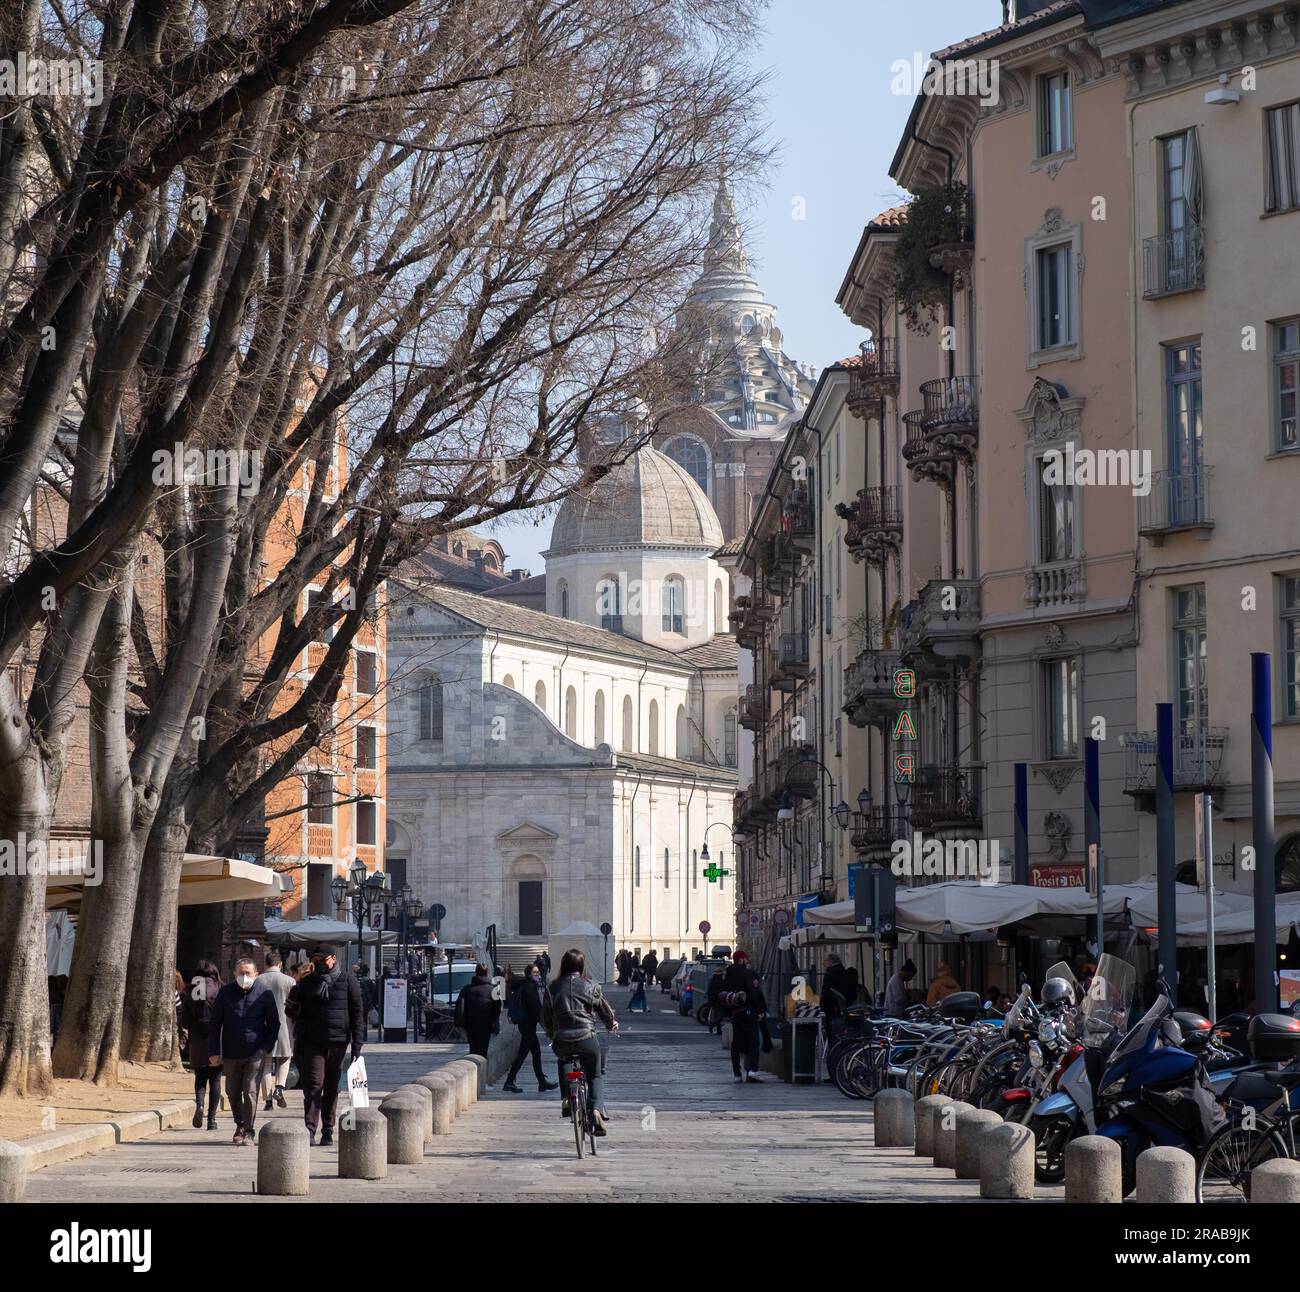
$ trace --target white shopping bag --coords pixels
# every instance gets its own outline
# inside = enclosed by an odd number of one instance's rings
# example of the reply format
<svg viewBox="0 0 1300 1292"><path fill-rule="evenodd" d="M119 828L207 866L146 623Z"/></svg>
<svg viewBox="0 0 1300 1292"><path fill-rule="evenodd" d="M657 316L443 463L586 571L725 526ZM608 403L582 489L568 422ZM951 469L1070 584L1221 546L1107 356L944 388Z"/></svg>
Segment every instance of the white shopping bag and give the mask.
<svg viewBox="0 0 1300 1292"><path fill-rule="evenodd" d="M347 1069L347 1076L351 1107L356 1108L369 1107L368 1080L364 1058L359 1056Z"/></svg>

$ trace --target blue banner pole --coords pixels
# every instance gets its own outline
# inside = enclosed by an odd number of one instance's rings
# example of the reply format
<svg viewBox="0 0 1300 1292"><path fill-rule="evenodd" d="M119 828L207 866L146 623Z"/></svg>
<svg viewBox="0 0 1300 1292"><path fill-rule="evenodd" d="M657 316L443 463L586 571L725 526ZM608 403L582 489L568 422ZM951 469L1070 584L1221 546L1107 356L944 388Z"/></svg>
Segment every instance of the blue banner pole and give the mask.
<svg viewBox="0 0 1300 1292"><path fill-rule="evenodd" d="M1028 765L1024 762L1014 763L1014 809L1015 825L1013 883L1026 886L1029 882L1028 810L1027 793L1027 779Z"/></svg>
<svg viewBox="0 0 1300 1292"><path fill-rule="evenodd" d="M1088 736L1084 741L1084 854L1086 863L1092 858L1092 846L1100 847L1099 776L1099 742ZM1098 957L1104 952L1104 927L1100 867L1098 859L1096 894L1098 906L1096 936Z"/></svg>
<svg viewBox="0 0 1300 1292"><path fill-rule="evenodd" d="M1176 882L1174 794L1173 707L1169 702L1157 704L1157 739L1156 744L1157 766L1157 906L1159 971L1170 990L1173 1001L1177 1003Z"/></svg>
<svg viewBox="0 0 1300 1292"><path fill-rule="evenodd" d="M1268 652L1252 652L1251 657L1252 694L1251 737L1252 840L1255 853L1254 890L1254 987L1257 1012L1276 1012L1278 1005L1276 926L1274 809L1274 780L1272 759L1271 658Z"/></svg>

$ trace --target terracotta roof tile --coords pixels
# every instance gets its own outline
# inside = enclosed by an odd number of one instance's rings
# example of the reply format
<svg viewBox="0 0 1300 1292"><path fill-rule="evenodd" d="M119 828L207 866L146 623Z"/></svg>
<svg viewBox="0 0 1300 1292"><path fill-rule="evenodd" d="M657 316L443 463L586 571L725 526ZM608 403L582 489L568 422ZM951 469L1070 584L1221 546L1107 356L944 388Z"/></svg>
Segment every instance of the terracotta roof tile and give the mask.
<svg viewBox="0 0 1300 1292"><path fill-rule="evenodd" d="M910 203L903 203L887 209L874 217L870 222L870 228L897 228L906 223Z"/></svg>

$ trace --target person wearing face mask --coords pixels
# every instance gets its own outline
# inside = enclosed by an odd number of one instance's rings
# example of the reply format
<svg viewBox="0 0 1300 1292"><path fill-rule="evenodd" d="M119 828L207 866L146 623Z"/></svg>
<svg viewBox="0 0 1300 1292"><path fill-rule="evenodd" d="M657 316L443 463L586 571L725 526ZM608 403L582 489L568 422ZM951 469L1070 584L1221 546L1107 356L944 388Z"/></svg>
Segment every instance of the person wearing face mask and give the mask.
<svg viewBox="0 0 1300 1292"><path fill-rule="evenodd" d="M517 1025L520 1036L520 1044L503 1088L512 1093L523 1093L515 1080L526 1058L531 1055L534 1070L540 1092L544 1093L558 1087L545 1078L537 1029L542 1017L542 967L535 963L529 967L528 975L512 995L509 1002L509 1019Z"/></svg>
<svg viewBox="0 0 1300 1292"><path fill-rule="evenodd" d="M211 1064L221 1063L236 1124L233 1144L242 1145L254 1142L258 1090L267 1053L272 1049L280 1031L280 1015L274 993L264 984L257 981L256 967L251 959L243 958L236 962L234 981L220 988L212 1009L209 1027Z"/></svg>

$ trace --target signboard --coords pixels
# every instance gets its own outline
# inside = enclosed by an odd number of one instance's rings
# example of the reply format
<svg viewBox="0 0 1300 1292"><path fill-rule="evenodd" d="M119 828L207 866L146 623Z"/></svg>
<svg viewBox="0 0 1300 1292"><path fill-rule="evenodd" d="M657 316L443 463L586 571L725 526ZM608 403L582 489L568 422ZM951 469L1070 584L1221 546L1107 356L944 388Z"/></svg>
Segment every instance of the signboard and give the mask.
<svg viewBox="0 0 1300 1292"><path fill-rule="evenodd" d="M407 979L390 977L384 980L383 1007L384 1005L383 1024L386 1029L392 1028L405 1030L407 1015Z"/></svg>
<svg viewBox="0 0 1300 1292"><path fill-rule="evenodd" d="M1287 969L1279 972L1279 982L1280 1008L1284 1011L1289 1010L1296 1001L1300 1001L1300 971Z"/></svg>
<svg viewBox="0 0 1300 1292"><path fill-rule="evenodd" d="M707 921L701 921L698 928L701 935L707 935L711 930L711 924Z"/></svg>
<svg viewBox="0 0 1300 1292"><path fill-rule="evenodd" d="M848 898L851 900L855 898L856 894L856 886L859 874L865 868L863 864L849 864L847 875Z"/></svg>
<svg viewBox="0 0 1300 1292"><path fill-rule="evenodd" d="M821 904L819 896L814 894L797 899L796 905L795 922L797 927L803 927L805 923L804 914L806 910L815 908Z"/></svg>
<svg viewBox="0 0 1300 1292"><path fill-rule="evenodd" d="M790 921L790 913L786 910L782 908L774 911L772 917L774 925L780 928L784 928L788 926Z"/></svg>
<svg viewBox="0 0 1300 1292"><path fill-rule="evenodd" d="M868 872L860 875L855 890L855 931L882 936L893 934L896 929L896 878L892 870L886 867L870 867Z"/></svg>
<svg viewBox="0 0 1300 1292"><path fill-rule="evenodd" d="M1086 867L1081 865L1060 866L1056 865L1032 865L1029 872L1029 884L1034 887L1057 888L1087 887Z"/></svg>

